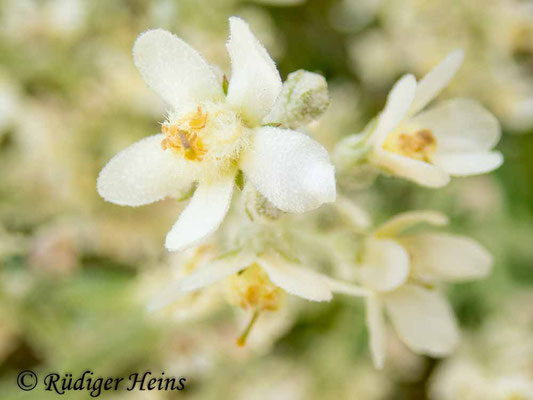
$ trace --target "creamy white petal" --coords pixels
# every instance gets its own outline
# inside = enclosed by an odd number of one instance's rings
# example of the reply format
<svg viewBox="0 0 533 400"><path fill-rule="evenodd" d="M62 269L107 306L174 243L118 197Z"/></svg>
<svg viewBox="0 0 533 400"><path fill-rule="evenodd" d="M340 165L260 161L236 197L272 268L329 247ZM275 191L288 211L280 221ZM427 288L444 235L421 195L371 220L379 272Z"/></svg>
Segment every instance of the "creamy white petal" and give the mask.
<svg viewBox="0 0 533 400"><path fill-rule="evenodd" d="M408 347L415 352L435 356L443 356L452 352L460 339L452 309L448 303L437 291L427 289L412 285L404 285L398 289L383 296L384 301L391 320L399 336Z"/></svg>
<svg viewBox="0 0 533 400"><path fill-rule="evenodd" d="M229 276L234 274L243 269L254 261L254 256L247 254L237 253L224 256L204 265L197 267L191 274L186 276L182 279L167 286L152 300L148 306L148 311L156 311L165 307L175 301L180 297L189 292L206 287L224 279Z"/></svg>
<svg viewBox="0 0 533 400"><path fill-rule="evenodd" d="M500 167L504 162L503 156L499 151L483 152L451 153L447 154L436 154L433 159L434 164L453 176L468 176L487 173Z"/></svg>
<svg viewBox="0 0 533 400"><path fill-rule="evenodd" d="M270 111L282 87L282 82L275 64L263 46L252 33L247 23L238 17L231 17L229 21L230 25L230 36L226 46L231 59L232 68L227 97L227 102L240 110L247 122L253 125L258 124Z"/></svg>
<svg viewBox="0 0 533 400"><path fill-rule="evenodd" d="M448 184L450 180L450 176L445 171L438 167L428 163L390 152L382 150L378 150L373 153L371 159L371 163L391 174L408 179L420 185L435 188L439 188Z"/></svg>
<svg viewBox="0 0 533 400"><path fill-rule="evenodd" d="M337 293L344 294L357 297L362 297L371 295L372 292L369 290L360 286L347 282L342 281L331 278L324 275L321 275L327 283L329 288L333 293Z"/></svg>
<svg viewBox="0 0 533 400"><path fill-rule="evenodd" d="M493 261L491 254L481 245L476 241L467 237L441 233L422 233L403 237L399 240L408 250L411 255L411 268L412 274L425 280L454 281L464 281L483 278L489 275Z"/></svg>
<svg viewBox="0 0 533 400"><path fill-rule="evenodd" d="M216 181L212 183L200 182L193 196L188 205L183 211L167 235L165 245L168 250L173 251L182 250L193 245L197 244L215 231L222 222L229 208L233 191L234 183L234 174L228 174L227 176L221 177Z"/></svg>
<svg viewBox="0 0 533 400"><path fill-rule="evenodd" d="M107 201L120 205L129 206L138 206L148 204L162 199L166 197L179 197L191 189L194 179L192 172L187 166L185 162L177 157L169 151L162 151L161 142L164 137L161 133L143 139L131 145L114 156L100 172L97 182L98 193Z"/></svg>
<svg viewBox="0 0 533 400"><path fill-rule="evenodd" d="M456 152L477 152L485 150L491 150L500 140L501 132L499 123L495 117L480 104L472 100L459 98L448 101L421 113L412 119L412 124L422 129L430 129L437 139L437 154Z"/></svg>
<svg viewBox="0 0 533 400"><path fill-rule="evenodd" d="M247 177L258 190L275 206L283 211L301 213L314 209L325 203L333 202L336 196L335 173L327 152L320 144L304 134L296 131L271 127L263 127L255 130L250 148L242 155L240 166Z"/></svg>
<svg viewBox="0 0 533 400"><path fill-rule="evenodd" d="M180 291L193 291L213 284L229 276L234 274L252 264L255 260L255 256L251 254L241 253L231 254L214 260L204 265L198 267L189 275L183 278L179 284Z"/></svg>
<svg viewBox="0 0 533 400"><path fill-rule="evenodd" d="M185 104L202 100L210 100L223 99L223 93L221 85L215 74L205 60L201 57L199 53L182 40L169 32L161 29L146 31L138 37L133 47L133 56L136 65L146 83L167 102L176 109Z"/></svg>
<svg viewBox="0 0 533 400"><path fill-rule="evenodd" d="M383 306L381 300L376 295L365 297L366 309L366 322L369 332L369 342L372 358L374 365L378 370L383 368L386 356L386 340L387 342L386 333L386 329L383 312Z"/></svg>
<svg viewBox="0 0 533 400"><path fill-rule="evenodd" d="M389 239L377 239L371 238L366 241L363 248L363 257L361 265L358 269L358 276L363 285L378 291L387 291L392 290L403 284L406 280L409 274L409 256L407 252L401 245L394 241Z"/></svg>
<svg viewBox="0 0 533 400"><path fill-rule="evenodd" d="M386 104L384 109L379 116L377 124L370 139L375 146L380 147L389 134L394 130L405 117L414 98L416 87L416 78L409 74L404 76L395 83L388 96Z"/></svg>
<svg viewBox="0 0 533 400"><path fill-rule="evenodd" d="M330 301L332 298L332 292L323 276L309 269L306 269L288 261L281 256L276 254L270 254L261 257L258 261L259 265L264 269L273 283L289 293L313 301Z"/></svg>
<svg viewBox="0 0 533 400"><path fill-rule="evenodd" d="M437 226L447 225L448 221L447 216L440 212L428 210L416 210L418 211L413 211L401 213L393 217L375 230L375 235L381 237L394 237L408 229L419 224L425 223Z"/></svg>
<svg viewBox="0 0 533 400"><path fill-rule="evenodd" d="M447 86L462 64L464 57L464 52L460 49L452 52L439 64L422 78L418 83L414 100L409 111L409 115L413 115L424 108L432 100Z"/></svg>

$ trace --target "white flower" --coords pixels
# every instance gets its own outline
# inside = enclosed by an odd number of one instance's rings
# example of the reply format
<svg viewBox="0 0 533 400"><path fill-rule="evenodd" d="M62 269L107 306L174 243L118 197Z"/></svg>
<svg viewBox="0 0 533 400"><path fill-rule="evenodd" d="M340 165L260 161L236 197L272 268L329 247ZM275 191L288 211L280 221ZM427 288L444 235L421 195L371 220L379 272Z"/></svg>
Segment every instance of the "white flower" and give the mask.
<svg viewBox="0 0 533 400"><path fill-rule="evenodd" d="M189 190L195 182L198 186L190 202L166 237L166 247L170 250L181 250L198 243L216 230L226 215L230 204L236 175L240 169L246 178L276 207L283 211L301 213L318 207L323 203L334 201L336 194L334 172L327 151L319 144L300 132L268 126L262 126L282 88L282 83L275 64L243 20L232 16L230 20L230 36L227 47L232 63L232 76L228 86L222 84L213 70L199 54L180 39L165 30L154 30L146 32L137 39L133 49L134 60L143 78L153 90L172 106L167 121L162 124L162 133L145 138L122 151L109 162L101 172L97 184L100 195L106 200L120 205L137 206L151 203L167 197L179 197Z"/></svg>
<svg viewBox="0 0 533 400"><path fill-rule="evenodd" d="M393 218L379 228L364 242L360 264L357 269L358 279L361 285L373 293L366 298L367 314L367 323L370 333L370 346L375 365L379 368L383 366L386 354L386 331L383 314L383 309L387 310L389 317L401 340L414 352L436 356L442 356L452 352L458 341L458 332L452 310L445 298L432 286L439 282L454 282L472 280L487 276L491 270L492 257L478 242L466 237L441 233L404 233L408 229L422 223L428 223L434 225L445 225L448 219L442 214L430 211L405 212Z"/></svg>
<svg viewBox="0 0 533 400"><path fill-rule="evenodd" d="M439 364L430 377L428 384L428 394L431 399L442 400L462 399L497 400L531 400L533 396L533 363L533 338L531 331L532 314L531 309L531 293L517 291L515 287L512 295L499 304L499 310L484 321L483 325L466 337L461 346L452 357Z"/></svg>
<svg viewBox="0 0 533 400"><path fill-rule="evenodd" d="M451 53L436 67L417 83L414 75L404 75L394 86L389 94L385 108L379 116L366 142L371 148L368 158L371 164L390 173L409 179L421 185L432 187L441 187L447 184L452 176L467 176L489 172L499 167L503 161L502 153L491 150L498 143L501 134L499 124L495 117L476 101L465 99L453 99L426 110L422 111L450 81L463 61L463 52L459 50Z"/></svg>
<svg viewBox="0 0 533 400"><path fill-rule="evenodd" d="M189 275L177 282L170 284L149 306L150 311L160 309L173 302L184 294L201 289L230 277L230 298L230 302L241 306L246 309L269 310L276 310L279 305L280 295L278 288L293 295L312 301L331 301L333 292L349 294L355 296L362 296L367 295L368 291L353 285L338 281L303 267L298 262L289 259L276 251L267 251L260 254L244 250L231 252L203 265L198 267ZM254 290L246 290L252 286Z"/></svg>

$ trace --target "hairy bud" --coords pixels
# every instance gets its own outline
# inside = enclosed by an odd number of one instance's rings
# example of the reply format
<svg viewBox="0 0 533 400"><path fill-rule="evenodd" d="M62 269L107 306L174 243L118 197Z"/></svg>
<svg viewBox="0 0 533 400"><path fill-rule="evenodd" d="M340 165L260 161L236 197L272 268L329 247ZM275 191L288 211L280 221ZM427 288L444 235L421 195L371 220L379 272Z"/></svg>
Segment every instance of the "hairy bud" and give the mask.
<svg viewBox="0 0 533 400"><path fill-rule="evenodd" d="M276 220L284 213L276 207L250 184L245 184L243 191L243 198L245 210L252 221L263 220Z"/></svg>
<svg viewBox="0 0 533 400"><path fill-rule="evenodd" d="M266 119L267 124L278 124L285 128L295 129L311 122L323 114L328 108L330 101L326 80L321 75L303 70L299 70L290 74L284 84L281 92L271 112Z"/></svg>

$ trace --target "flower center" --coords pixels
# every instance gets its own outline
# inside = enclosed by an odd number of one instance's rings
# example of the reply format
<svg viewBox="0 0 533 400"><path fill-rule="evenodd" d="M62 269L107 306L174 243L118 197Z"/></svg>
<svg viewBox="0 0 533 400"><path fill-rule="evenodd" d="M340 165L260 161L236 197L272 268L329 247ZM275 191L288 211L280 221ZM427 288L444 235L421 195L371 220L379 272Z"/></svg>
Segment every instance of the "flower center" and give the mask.
<svg viewBox="0 0 533 400"><path fill-rule="evenodd" d="M268 310L273 311L279 308L281 297L283 293L280 289L271 282L268 276L262 268L256 263L255 263L230 278L228 290L228 301L232 304L239 306L244 309L249 310L259 310L257 311Z"/></svg>
<svg viewBox="0 0 533 400"><path fill-rule="evenodd" d="M201 161L206 151L203 144L202 139L198 136L202 130L206 126L208 118L208 114L203 112L201 106L198 106L197 111L184 117L178 124L162 124L162 132L165 136L161 143L162 149L165 150L169 148L181 154L187 159L193 161Z"/></svg>
<svg viewBox="0 0 533 400"><path fill-rule="evenodd" d="M196 162L211 161L217 164L234 159L238 156L239 152L243 145L243 134L246 130L238 116L232 111L226 108L222 104L204 103L194 108L170 115L168 121L162 124L162 132L165 136L161 143L163 151L168 149L190 161Z"/></svg>
<svg viewBox="0 0 533 400"><path fill-rule="evenodd" d="M395 153L414 159L424 161L429 163L437 148L437 141L432 132L428 129L421 129L408 133L397 131L393 132L388 136L383 144L383 149Z"/></svg>

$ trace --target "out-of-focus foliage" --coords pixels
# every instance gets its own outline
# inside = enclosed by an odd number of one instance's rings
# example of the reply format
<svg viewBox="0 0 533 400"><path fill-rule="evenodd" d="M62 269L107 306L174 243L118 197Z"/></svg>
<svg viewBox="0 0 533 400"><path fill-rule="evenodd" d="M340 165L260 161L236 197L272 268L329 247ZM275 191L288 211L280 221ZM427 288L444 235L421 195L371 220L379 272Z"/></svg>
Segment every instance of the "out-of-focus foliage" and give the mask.
<svg viewBox="0 0 533 400"><path fill-rule="evenodd" d="M102 375L125 376L133 371L153 370L188 378L182 398L285 399L425 399L484 398L486 381L504 387L506 380L533 380L531 342L517 350L517 343L533 334L531 288L533 284L533 78L533 9L528 1L513 0L470 1L374 0L243 1L235 0L4 0L0 1L0 395L1 399L48 398L42 393L22 392L14 383L20 369L77 373L88 368ZM230 74L224 43L229 15L243 16L277 62L283 78L298 68L320 73L328 80L332 104L324 116L310 127L312 133L329 151L342 136L358 132L382 105L393 81L406 71L422 76L452 49L463 47L467 60L447 94L477 98L503 122L504 134L499 146L506 163L492 175L459 179L437 192L383 176L365 193L354 190L353 196L380 222L398 212L416 208L441 210L451 217L453 231L476 238L494 253L496 261L492 275L483 281L454 286L449 294L467 341L449 360L439 361L414 355L391 333L388 364L384 371L373 370L368 354L363 305L351 298L337 297L329 304L310 304L288 297L283 308L260 319L244 349L234 345L246 318L218 300L224 294L211 289L180 301L164 315L148 315L145 308L148 299L167 282L170 268L187 263L187 256L164 251L164 236L183 205L171 200L138 209L128 209L105 203L95 191L97 173L112 155L134 141L158 131L166 108L144 85L133 64L130 49L139 32L158 26L175 32ZM108 398L171 398L163 393L108 392ZM327 231L335 219L322 209L315 216L319 228ZM307 244L312 263L329 249ZM530 360L521 364L503 363L515 352ZM69 393L69 398L85 398L85 393ZM463 370L475 378L464 380ZM493 352L495 341L502 350Z"/></svg>

